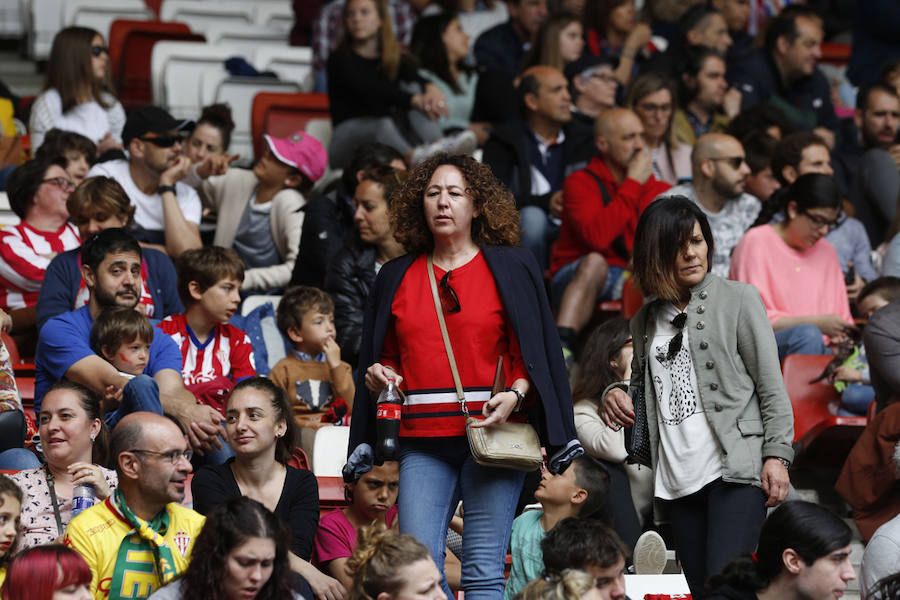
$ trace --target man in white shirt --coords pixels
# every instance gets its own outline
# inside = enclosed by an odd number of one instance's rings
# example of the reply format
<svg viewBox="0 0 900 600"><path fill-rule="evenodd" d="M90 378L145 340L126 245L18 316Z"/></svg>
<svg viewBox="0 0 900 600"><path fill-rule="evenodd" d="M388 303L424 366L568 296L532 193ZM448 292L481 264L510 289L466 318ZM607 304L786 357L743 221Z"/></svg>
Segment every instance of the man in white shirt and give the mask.
<svg viewBox="0 0 900 600"><path fill-rule="evenodd" d="M182 152L182 132L194 125L191 120L177 120L160 107L148 106L131 113L126 121L122 136L124 146L128 153L128 158L99 163L88 172L88 177L107 176L121 184L135 208L133 233L138 240L151 245L175 258L186 250L202 246L199 230L202 209L200 200L195 190L181 181L186 177L191 162Z"/></svg>

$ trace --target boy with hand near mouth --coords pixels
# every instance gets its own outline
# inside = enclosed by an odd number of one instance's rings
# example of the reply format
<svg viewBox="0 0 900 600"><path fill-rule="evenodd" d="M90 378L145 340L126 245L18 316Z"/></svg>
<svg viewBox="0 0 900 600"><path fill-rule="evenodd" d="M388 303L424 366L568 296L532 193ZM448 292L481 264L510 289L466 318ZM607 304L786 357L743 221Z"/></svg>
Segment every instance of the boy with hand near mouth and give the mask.
<svg viewBox="0 0 900 600"><path fill-rule="evenodd" d="M344 425L352 407L355 388L350 365L341 360L339 346L335 340L334 305L330 296L320 289L307 286L294 286L286 290L277 310L277 322L282 334L292 342L295 351L275 364L268 377L286 392L293 404L295 419L301 428L301 447L310 456L316 428L333 424Z"/></svg>
<svg viewBox="0 0 900 600"><path fill-rule="evenodd" d="M184 252L177 261L178 292L186 309L183 314L171 315L156 325L162 332L172 338L181 350L182 360L182 375L185 386L202 403L212 407L224 414L224 402L236 382L256 374L252 345L245 332L228 323L240 304L239 292L244 275L244 264L233 250L215 246L209 246Z"/></svg>

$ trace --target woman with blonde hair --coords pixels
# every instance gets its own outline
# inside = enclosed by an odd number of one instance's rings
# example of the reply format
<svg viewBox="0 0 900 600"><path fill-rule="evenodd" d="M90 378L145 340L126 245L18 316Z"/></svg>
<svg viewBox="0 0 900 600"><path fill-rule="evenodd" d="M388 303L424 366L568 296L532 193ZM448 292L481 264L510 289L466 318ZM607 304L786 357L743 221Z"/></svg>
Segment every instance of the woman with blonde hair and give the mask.
<svg viewBox="0 0 900 600"><path fill-rule="evenodd" d="M676 186L680 181L692 179L691 160L692 146L679 142L676 138L672 124L677 108L677 91L675 83L667 77L657 73L649 72L638 77L630 87L626 100L626 107L636 112L644 127L644 138L652 154L653 174L659 179Z"/></svg>
<svg viewBox="0 0 900 600"><path fill-rule="evenodd" d="M348 562L348 569L353 575L353 585L346 600L396 600L413 597L423 600L448 600L441 586L441 576L426 547L410 535L386 529L383 523L361 528L357 547Z"/></svg>
<svg viewBox="0 0 900 600"><path fill-rule="evenodd" d="M466 523L463 544L462 588L470 600L500 600L504 586L503 566L524 473L510 468L482 466L473 460L466 438L466 420L456 390L464 390L468 413L478 420L477 429L525 419L525 405L546 424L541 429L550 471L561 474L583 450L576 437L568 377L556 328L548 303L541 272L531 251L519 246L519 216L511 193L496 179L489 167L469 157L441 154L414 168L390 204L394 236L409 254L384 264L370 294L365 311L349 451L364 443L377 446L374 400L391 379L407 394L401 417L398 452L384 460L400 460L399 527L425 544L440 566L444 563L447 527L460 498L464 502ZM459 374L454 377L438 316L442 315ZM502 391L490 393L496 383L498 358L503 358ZM450 596L449 586L442 580L445 593Z"/></svg>
<svg viewBox="0 0 900 600"><path fill-rule="evenodd" d="M32 149L38 149L43 142L44 134L54 127L82 134L96 144L98 155L115 148L122 149L121 133L125 123L125 113L121 104L115 96L109 73L109 51L100 32L85 27L71 26L60 30L54 38L48 62L44 90L33 103L29 127Z"/></svg>
<svg viewBox="0 0 900 600"><path fill-rule="evenodd" d="M515 600L620 600L625 598L625 590L621 580L617 580L614 585L601 585L600 581L592 575L584 571L576 569L566 569L559 575L548 575L534 580L527 584L515 598Z"/></svg>

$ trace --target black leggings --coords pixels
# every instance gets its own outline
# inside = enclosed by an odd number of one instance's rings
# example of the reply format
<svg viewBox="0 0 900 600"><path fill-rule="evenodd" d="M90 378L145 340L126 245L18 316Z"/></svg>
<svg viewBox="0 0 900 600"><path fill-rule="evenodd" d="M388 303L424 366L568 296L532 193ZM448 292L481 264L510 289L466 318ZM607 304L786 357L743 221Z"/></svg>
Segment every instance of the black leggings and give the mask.
<svg viewBox="0 0 900 600"><path fill-rule="evenodd" d="M760 528L766 516L765 496L761 489L753 485L728 483L718 479L691 495L667 502L675 550L682 565L693 599L699 599L705 596L704 585L708 577L717 574L739 554L753 552L756 547Z"/></svg>

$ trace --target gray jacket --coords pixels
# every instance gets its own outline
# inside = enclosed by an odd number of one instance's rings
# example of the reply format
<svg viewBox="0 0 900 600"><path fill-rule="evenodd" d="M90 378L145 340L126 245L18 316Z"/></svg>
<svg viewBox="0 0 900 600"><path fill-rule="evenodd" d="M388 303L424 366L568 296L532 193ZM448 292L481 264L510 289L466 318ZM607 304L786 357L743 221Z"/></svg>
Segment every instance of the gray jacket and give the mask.
<svg viewBox="0 0 900 600"><path fill-rule="evenodd" d="M776 457L793 461L793 413L781 374L774 334L759 294L755 288L747 284L723 279L708 273L703 281L691 290L691 298L685 310L688 316L686 324L691 354L702 406L722 453L723 463L723 480L759 486L763 457ZM634 352L632 371L632 386L643 376L653 464L657 464L659 442L656 395L649 367L649 347L655 335L656 312L661 301L654 301L644 305L631 321Z"/></svg>

